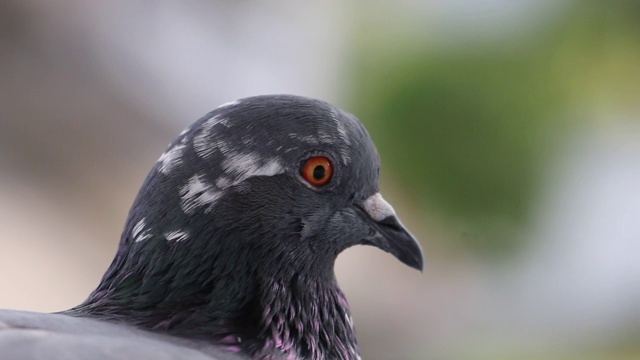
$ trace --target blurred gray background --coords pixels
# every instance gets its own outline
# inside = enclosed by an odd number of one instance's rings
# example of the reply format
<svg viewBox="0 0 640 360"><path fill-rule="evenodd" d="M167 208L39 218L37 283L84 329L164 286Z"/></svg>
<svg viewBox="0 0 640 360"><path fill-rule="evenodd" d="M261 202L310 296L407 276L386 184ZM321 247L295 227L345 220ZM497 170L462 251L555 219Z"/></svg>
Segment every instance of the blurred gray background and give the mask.
<svg viewBox="0 0 640 360"><path fill-rule="evenodd" d="M364 359L639 359L640 355L640 25L640 1L556 0L434 0L325 2L260 1L3 1L0 9L0 307L55 312L79 304L96 285L113 256L128 209L144 177L171 139L190 123L222 103L242 97L270 93L291 93L325 99L357 115L369 127L383 160L383 192L412 231L421 239L428 263L424 275L406 268L389 255L368 247L351 248L339 257L337 276L351 303Z"/></svg>

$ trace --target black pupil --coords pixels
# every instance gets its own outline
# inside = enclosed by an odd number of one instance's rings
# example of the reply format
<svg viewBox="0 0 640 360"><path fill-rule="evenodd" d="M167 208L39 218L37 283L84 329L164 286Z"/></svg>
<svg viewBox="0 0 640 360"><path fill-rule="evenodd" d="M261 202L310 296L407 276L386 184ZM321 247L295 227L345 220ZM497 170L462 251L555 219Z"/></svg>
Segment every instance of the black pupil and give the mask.
<svg viewBox="0 0 640 360"><path fill-rule="evenodd" d="M324 166L320 165L318 165L314 168L313 173L313 175L314 179L319 180L323 179L326 171Z"/></svg>

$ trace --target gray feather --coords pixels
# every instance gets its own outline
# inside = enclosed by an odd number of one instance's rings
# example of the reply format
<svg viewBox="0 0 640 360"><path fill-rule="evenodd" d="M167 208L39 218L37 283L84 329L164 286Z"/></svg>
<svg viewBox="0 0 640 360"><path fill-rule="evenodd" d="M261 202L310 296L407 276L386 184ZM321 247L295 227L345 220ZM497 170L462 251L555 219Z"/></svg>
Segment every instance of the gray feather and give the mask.
<svg viewBox="0 0 640 360"><path fill-rule="evenodd" d="M82 318L59 314L48 314L20 311L0 310L0 348L2 352L0 358L4 360L111 360L134 359L177 360L238 360L243 358L230 353L223 353L206 343L158 334L142 330L123 324L118 324L86 318Z"/></svg>

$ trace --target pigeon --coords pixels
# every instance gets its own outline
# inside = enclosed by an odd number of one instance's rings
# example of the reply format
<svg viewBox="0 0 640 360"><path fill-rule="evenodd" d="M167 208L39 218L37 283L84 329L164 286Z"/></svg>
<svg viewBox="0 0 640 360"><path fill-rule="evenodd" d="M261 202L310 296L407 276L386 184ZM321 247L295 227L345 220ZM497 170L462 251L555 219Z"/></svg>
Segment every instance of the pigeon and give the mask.
<svg viewBox="0 0 640 360"><path fill-rule="evenodd" d="M0 359L44 360L81 359L109 360L122 359L268 359L334 359L355 360L361 357L348 304L333 271L337 255L353 245L371 245L386 251L411 268L423 270L423 255L419 243L398 219L392 206L381 195L379 189L380 158L369 134L358 118L325 102L293 95L264 95L242 99L216 108L182 132L155 163L132 205L114 258L99 284L82 304L61 312L49 314L8 310L0 310Z"/></svg>

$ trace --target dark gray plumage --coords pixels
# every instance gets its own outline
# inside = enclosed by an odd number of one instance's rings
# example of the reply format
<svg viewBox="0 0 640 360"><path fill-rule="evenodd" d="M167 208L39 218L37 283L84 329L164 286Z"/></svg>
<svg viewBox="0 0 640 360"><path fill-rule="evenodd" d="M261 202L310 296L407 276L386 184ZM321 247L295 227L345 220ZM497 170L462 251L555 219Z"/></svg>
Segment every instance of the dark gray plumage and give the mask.
<svg viewBox="0 0 640 360"><path fill-rule="evenodd" d="M93 359L102 360L132 358L174 359L360 359L359 351L346 299L337 284L332 267L339 252L361 243L382 248L413 268L423 269L422 253L416 240L403 228L390 205L380 196L378 187L379 161L374 145L362 124L353 116L326 103L308 98L281 95L252 97L221 106L193 124L176 138L152 169L133 204L115 258L95 291L81 305L55 315L0 310L0 353L3 359Z"/></svg>

